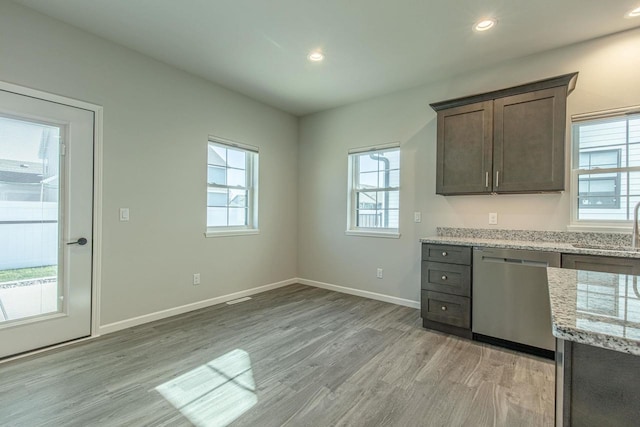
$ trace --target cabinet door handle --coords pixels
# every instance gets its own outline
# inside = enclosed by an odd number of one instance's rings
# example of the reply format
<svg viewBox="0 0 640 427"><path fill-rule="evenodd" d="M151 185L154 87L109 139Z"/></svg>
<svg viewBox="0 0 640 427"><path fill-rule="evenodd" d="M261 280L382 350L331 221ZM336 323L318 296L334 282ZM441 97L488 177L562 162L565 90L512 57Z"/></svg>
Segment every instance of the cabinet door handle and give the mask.
<svg viewBox="0 0 640 427"><path fill-rule="evenodd" d="M495 186L496 188L499 187L499 171L496 171L496 184Z"/></svg>
<svg viewBox="0 0 640 427"><path fill-rule="evenodd" d="M447 309L447 307L446 306L442 306L441 309L442 311L446 311Z"/></svg>
<svg viewBox="0 0 640 427"><path fill-rule="evenodd" d="M443 257L445 257L449 254L445 251L443 251L442 254Z"/></svg>
<svg viewBox="0 0 640 427"><path fill-rule="evenodd" d="M441 278L442 280L446 280L449 278L445 275L442 275Z"/></svg>
<svg viewBox="0 0 640 427"><path fill-rule="evenodd" d="M489 186L489 174L488 170L485 174L485 187L488 188Z"/></svg>

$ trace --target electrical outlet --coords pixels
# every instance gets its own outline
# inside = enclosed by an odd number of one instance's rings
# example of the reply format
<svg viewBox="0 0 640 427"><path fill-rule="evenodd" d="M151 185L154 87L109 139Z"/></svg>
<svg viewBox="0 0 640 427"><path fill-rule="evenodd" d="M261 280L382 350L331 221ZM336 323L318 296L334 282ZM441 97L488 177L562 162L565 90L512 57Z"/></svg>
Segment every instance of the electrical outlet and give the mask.
<svg viewBox="0 0 640 427"><path fill-rule="evenodd" d="M193 275L193 285L200 285L200 273L196 273L194 274Z"/></svg>
<svg viewBox="0 0 640 427"><path fill-rule="evenodd" d="M120 208L119 211L119 219L124 222L129 221L129 208Z"/></svg>
<svg viewBox="0 0 640 427"><path fill-rule="evenodd" d="M497 225L498 223L498 214L494 212L495 213L489 213L489 224L492 225Z"/></svg>
<svg viewBox="0 0 640 427"><path fill-rule="evenodd" d="M381 268L377 268L377 271L376 276L378 279L382 279L383 277L383 269Z"/></svg>
<svg viewBox="0 0 640 427"><path fill-rule="evenodd" d="M416 223L420 223L421 221L421 212L414 212L414 222Z"/></svg>

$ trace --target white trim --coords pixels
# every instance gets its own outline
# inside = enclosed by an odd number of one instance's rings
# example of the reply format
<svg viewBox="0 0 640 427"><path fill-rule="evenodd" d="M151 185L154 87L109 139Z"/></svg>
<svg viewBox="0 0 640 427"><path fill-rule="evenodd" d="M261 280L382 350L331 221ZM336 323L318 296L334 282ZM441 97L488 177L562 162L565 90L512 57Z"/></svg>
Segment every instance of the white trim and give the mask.
<svg viewBox="0 0 640 427"><path fill-rule="evenodd" d="M100 334L107 334L154 321L200 309L238 299L243 297L252 295L293 284L298 283L296 278L290 279L234 293L192 303L159 311L116 322L104 325L100 327Z"/></svg>
<svg viewBox="0 0 640 427"><path fill-rule="evenodd" d="M256 235L260 233L260 229L239 229L235 230L230 230L212 231L208 231L204 233L205 237L209 238L214 237L222 237L239 236L252 235Z"/></svg>
<svg viewBox="0 0 640 427"><path fill-rule="evenodd" d="M617 173L636 172L640 172L640 166L634 166L630 167L605 168L589 169L572 169L578 175L593 175L606 174Z"/></svg>
<svg viewBox="0 0 640 427"><path fill-rule="evenodd" d="M402 152L400 142L392 143L360 149L350 149L347 158L348 163L347 172L348 177L347 184L347 214L346 235L377 237L400 238L399 228L387 228L383 229L361 228L356 226L357 222L356 214L357 216L356 202L358 193L368 191L397 191L400 199L401 190ZM364 190L354 188L354 182L356 181L357 167L355 160L356 156L365 152L381 150L385 148L398 150L399 160L398 168L399 178L399 184L397 187L375 188ZM401 203L399 199L398 204L398 226L400 222Z"/></svg>
<svg viewBox="0 0 640 427"><path fill-rule="evenodd" d="M392 232L376 231L357 229L352 230L346 230L344 235L354 236L367 237L371 237L390 238L397 239L401 236L399 232Z"/></svg>
<svg viewBox="0 0 640 427"><path fill-rule="evenodd" d="M92 283L91 289L92 297L91 323L90 328L92 337L99 336L98 329L100 322L101 263L102 249L102 207L103 189L102 185L103 169L103 107L99 105L64 96L59 95L4 81L0 81L0 90L40 99L90 111L94 113L94 143L93 210L93 228ZM46 348L56 348L61 345ZM36 350L39 352L44 350Z"/></svg>
<svg viewBox="0 0 640 427"><path fill-rule="evenodd" d="M247 229L237 230L211 231L204 232L204 237L221 237L242 236L249 236L255 234L260 234L260 229L256 228L245 228Z"/></svg>
<svg viewBox="0 0 640 427"><path fill-rule="evenodd" d="M12 361L24 358L29 357L52 350L80 343L87 341L92 340L98 336L91 336L77 339L41 348L30 351L1 359L0 360L0 365Z"/></svg>
<svg viewBox="0 0 640 427"><path fill-rule="evenodd" d="M358 296L370 299L391 303L397 305L418 309L420 308L420 301L415 301L378 293L351 288L307 279L298 278L296 283L299 283L305 285L329 290L341 293Z"/></svg>
<svg viewBox="0 0 640 427"><path fill-rule="evenodd" d="M582 220L578 219L579 209L577 202L579 190L579 179L580 175L595 175L607 173L619 173L636 172L640 171L640 167L636 166L615 168L589 169L580 169L576 167L578 142L578 134L575 130L579 127L581 122L618 117L622 117L629 114L640 112L640 106L636 106L595 112L578 114L572 116L571 130L570 165L570 185L569 189L570 211L570 223L566 229L570 231L595 232L630 232L632 228L632 221L622 220L600 220L586 219Z"/></svg>
<svg viewBox="0 0 640 427"><path fill-rule="evenodd" d="M19 85L14 84L4 81L0 81L0 90L9 91L20 95L24 95L65 105L83 109L94 112L102 108L101 106L76 99L47 92Z"/></svg>
<svg viewBox="0 0 640 427"><path fill-rule="evenodd" d="M95 337L99 336L101 298L102 236L103 228L102 224L103 188L103 171L104 167L103 158L103 108L99 107L95 110L94 123L94 193L93 197L94 205L93 213L94 217L93 228L93 275L92 280L93 284L92 295L92 320L91 335Z"/></svg>
<svg viewBox="0 0 640 427"><path fill-rule="evenodd" d="M625 115L631 114L635 114L640 113L640 104L635 106L631 106L607 110L598 111L585 113L575 114L571 116L571 121L576 122L592 120L601 119Z"/></svg>
<svg viewBox="0 0 640 427"><path fill-rule="evenodd" d="M240 143L229 139L220 137L213 135L208 135L208 141L212 143L217 144L229 146L242 149L248 151L254 152L255 153L259 153L259 147L247 144Z"/></svg>
<svg viewBox="0 0 640 427"><path fill-rule="evenodd" d="M241 146L237 143L231 144L218 143L209 139L207 146L216 145L224 147L229 146L245 151L246 156L245 173L246 183L246 187L212 184L209 183L207 177L207 203L206 211L208 216L208 197L210 189L234 190L233 189L243 190L247 192L246 208L247 218L247 224L243 226L208 226L205 232L205 237L230 236L248 234L258 234L259 230L258 218L259 180L259 153L256 146L254 151L247 149L247 146ZM228 223L229 206L227 206L227 221ZM255 232L246 232L241 230L255 230ZM207 153L207 169L209 166ZM230 167L225 166L225 171ZM236 232L240 229L240 233ZM208 224L208 217L206 223Z"/></svg>
<svg viewBox="0 0 640 427"><path fill-rule="evenodd" d="M353 154L357 154L366 152L379 151L389 149L400 148L401 142L398 141L379 145L362 147L352 148L347 151L349 155Z"/></svg>

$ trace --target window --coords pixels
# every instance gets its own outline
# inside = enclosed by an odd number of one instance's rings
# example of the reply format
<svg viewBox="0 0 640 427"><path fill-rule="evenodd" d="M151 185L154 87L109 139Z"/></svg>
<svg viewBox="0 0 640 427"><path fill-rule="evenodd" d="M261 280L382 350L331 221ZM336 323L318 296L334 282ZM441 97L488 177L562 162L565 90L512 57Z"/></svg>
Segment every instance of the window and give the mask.
<svg viewBox="0 0 640 427"><path fill-rule="evenodd" d="M640 114L635 107L635 113L629 109L587 114L573 117L573 159L572 182L573 218L576 223L599 225L621 225L633 219L633 208L640 200Z"/></svg>
<svg viewBox="0 0 640 427"><path fill-rule="evenodd" d="M581 175L578 180L579 196L578 205L583 209L620 209L620 173L606 173L593 177L589 175ZM595 169L620 168L621 149L615 149L613 150L606 150L586 151L579 153L579 169Z"/></svg>
<svg viewBox="0 0 640 427"><path fill-rule="evenodd" d="M217 235L257 233L257 180L258 152L257 148L233 143L216 138L210 140L208 144L207 187L207 236Z"/></svg>
<svg viewBox="0 0 640 427"><path fill-rule="evenodd" d="M349 155L349 186L348 221L347 234L352 234L388 237L399 237L399 192L400 170L400 149L398 143L384 146L350 150Z"/></svg>

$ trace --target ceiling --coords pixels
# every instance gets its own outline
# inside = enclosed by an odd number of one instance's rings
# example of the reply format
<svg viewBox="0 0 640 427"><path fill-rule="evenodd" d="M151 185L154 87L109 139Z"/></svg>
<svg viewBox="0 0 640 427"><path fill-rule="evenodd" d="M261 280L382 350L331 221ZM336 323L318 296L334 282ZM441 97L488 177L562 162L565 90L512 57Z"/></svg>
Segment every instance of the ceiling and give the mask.
<svg viewBox="0 0 640 427"><path fill-rule="evenodd" d="M296 115L303 115L395 91L412 87L515 58L640 26L640 18L625 18L625 14L640 4L639 0L307 0L13 0L21 4L238 92ZM475 21L486 16L495 16L499 22L490 32L477 33L471 29ZM327 56L322 63L310 63L306 57L312 49L322 49Z"/></svg>

